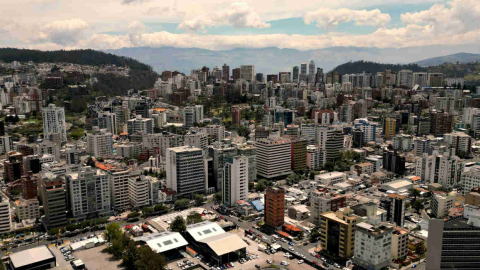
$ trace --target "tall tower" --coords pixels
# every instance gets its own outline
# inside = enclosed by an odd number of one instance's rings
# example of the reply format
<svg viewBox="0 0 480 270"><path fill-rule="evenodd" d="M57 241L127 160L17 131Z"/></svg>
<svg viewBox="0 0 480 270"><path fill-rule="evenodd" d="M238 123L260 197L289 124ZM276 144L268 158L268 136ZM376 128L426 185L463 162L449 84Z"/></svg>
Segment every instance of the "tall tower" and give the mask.
<svg viewBox="0 0 480 270"><path fill-rule="evenodd" d="M65 119L65 115L64 108L56 107L55 104L49 104L48 107L42 108L43 122L44 138L50 140L50 136L53 134L59 134L61 139L62 143L66 143L67 139Z"/></svg>
<svg viewBox="0 0 480 270"><path fill-rule="evenodd" d="M275 228L282 226L284 224L285 208L285 190L282 188L273 187L271 188L267 188L265 198L265 224Z"/></svg>
<svg viewBox="0 0 480 270"><path fill-rule="evenodd" d="M236 157L229 158L225 165L223 172L223 177L222 196L224 204L229 207L234 206L236 202L240 200L244 200L244 201L248 199L248 158L244 156L234 156Z"/></svg>
<svg viewBox="0 0 480 270"><path fill-rule="evenodd" d="M313 60L311 60L309 64L308 77L308 82L311 83L315 83L315 64Z"/></svg>
<svg viewBox="0 0 480 270"><path fill-rule="evenodd" d="M298 66L294 66L293 69L293 74L292 72L293 76L293 82L298 82L299 80L299 68Z"/></svg>

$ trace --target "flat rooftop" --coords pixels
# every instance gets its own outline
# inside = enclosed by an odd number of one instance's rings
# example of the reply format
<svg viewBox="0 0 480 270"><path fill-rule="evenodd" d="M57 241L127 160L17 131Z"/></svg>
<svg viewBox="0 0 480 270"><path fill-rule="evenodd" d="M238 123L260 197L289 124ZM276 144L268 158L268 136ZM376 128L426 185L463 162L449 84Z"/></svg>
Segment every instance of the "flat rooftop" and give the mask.
<svg viewBox="0 0 480 270"><path fill-rule="evenodd" d="M55 259L55 257L47 246L40 246L37 247L14 253L10 255L10 259L14 267L17 268L23 267L35 263L40 262L51 259Z"/></svg>

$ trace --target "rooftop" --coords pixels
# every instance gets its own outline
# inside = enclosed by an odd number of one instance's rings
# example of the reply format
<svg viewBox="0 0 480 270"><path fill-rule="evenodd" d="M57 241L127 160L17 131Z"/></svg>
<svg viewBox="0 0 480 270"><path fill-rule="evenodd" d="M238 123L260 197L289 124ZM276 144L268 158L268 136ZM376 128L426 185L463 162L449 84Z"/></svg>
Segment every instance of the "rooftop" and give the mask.
<svg viewBox="0 0 480 270"><path fill-rule="evenodd" d="M55 259L55 257L47 246L41 246L33 248L17 252L10 255L10 259L14 267L17 268L23 267L31 264L43 261L50 259Z"/></svg>

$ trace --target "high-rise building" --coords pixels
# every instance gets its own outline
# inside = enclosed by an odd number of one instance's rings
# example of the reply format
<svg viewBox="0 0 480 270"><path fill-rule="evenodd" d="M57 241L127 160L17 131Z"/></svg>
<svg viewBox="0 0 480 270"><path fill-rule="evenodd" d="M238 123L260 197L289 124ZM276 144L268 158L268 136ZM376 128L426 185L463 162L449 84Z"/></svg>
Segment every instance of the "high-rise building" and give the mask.
<svg viewBox="0 0 480 270"><path fill-rule="evenodd" d="M282 188L274 187L270 187L266 189L265 200L265 224L274 228L278 228L284 224L285 210L285 190Z"/></svg>
<svg viewBox="0 0 480 270"><path fill-rule="evenodd" d="M467 156L469 155L471 151L472 141L472 137L462 132L454 132L450 133L444 134L444 141L449 144L451 148L455 149L455 154L461 156Z"/></svg>
<svg viewBox="0 0 480 270"><path fill-rule="evenodd" d="M307 145L307 141L305 139L301 138L295 138L291 140L291 167L292 171L304 171L306 168Z"/></svg>
<svg viewBox="0 0 480 270"><path fill-rule="evenodd" d="M428 73L428 86L431 87L442 87L443 85L443 74L441 73Z"/></svg>
<svg viewBox="0 0 480 270"><path fill-rule="evenodd" d="M307 156L306 165L309 170L318 170L324 166L326 162L326 154L324 149L317 145L308 145L307 148Z"/></svg>
<svg viewBox="0 0 480 270"><path fill-rule="evenodd" d="M215 184L217 191L221 191L223 182L222 179L223 175L223 171L225 163L228 159L238 155L236 147L234 145L227 143L216 142L208 147L208 154L211 159L212 157L213 169L214 173L213 177L213 181Z"/></svg>
<svg viewBox="0 0 480 270"><path fill-rule="evenodd" d="M413 86L418 85L421 87L427 87L428 85L428 77L426 72L416 72L414 73L413 74Z"/></svg>
<svg viewBox="0 0 480 270"><path fill-rule="evenodd" d="M384 169L392 172L398 174L403 174L405 170L405 157L400 155L397 151L387 150L385 149L383 153L383 167Z"/></svg>
<svg viewBox="0 0 480 270"><path fill-rule="evenodd" d="M129 169L118 167L106 167L105 170L110 184L110 188L111 206L114 211L119 212L124 211L130 208L129 194L129 190L128 181L130 177L134 175L139 174L138 172L133 172Z"/></svg>
<svg viewBox="0 0 480 270"><path fill-rule="evenodd" d="M398 225L397 226L403 227L404 223L405 211L405 197L397 194L389 194L388 197L390 201L390 207L389 211L387 208L387 220L389 215L390 219L388 220L394 223Z"/></svg>
<svg viewBox="0 0 480 270"><path fill-rule="evenodd" d="M128 188L130 204L132 208L139 208L150 204L149 180L143 175L137 175L139 176L130 177L129 180L129 190Z"/></svg>
<svg viewBox="0 0 480 270"><path fill-rule="evenodd" d="M112 134L105 129L102 130L94 129L92 133L87 133L87 152L91 155L95 157L105 157L113 155L113 145Z"/></svg>
<svg viewBox="0 0 480 270"><path fill-rule="evenodd" d="M233 206L240 200L246 201L248 198L248 161L247 157L243 156L237 156L235 157L229 158L225 165L223 172L223 176L222 195L224 205L231 207Z"/></svg>
<svg viewBox="0 0 480 270"><path fill-rule="evenodd" d="M299 79L299 68L298 66L294 66L293 69L293 73L292 71L293 76L292 80L294 81L292 82L298 83Z"/></svg>
<svg viewBox="0 0 480 270"><path fill-rule="evenodd" d="M15 214L18 218L20 221L27 220L35 220L40 217L39 205L39 201L35 198L36 199L32 199L26 200L27 199L22 199L15 201Z"/></svg>
<svg viewBox="0 0 480 270"><path fill-rule="evenodd" d="M233 80L239 80L241 77L241 69L239 68L234 68L232 71L232 76Z"/></svg>
<svg viewBox="0 0 480 270"><path fill-rule="evenodd" d="M461 163L459 157L447 153L442 155L437 152L439 151L433 151L432 155L428 155L428 153L424 153L422 157L416 157L415 164L416 174L421 177L425 182L430 183L437 183L442 185L443 187L448 188L452 187L459 183L459 179L461 172Z"/></svg>
<svg viewBox="0 0 480 270"><path fill-rule="evenodd" d="M241 109L237 106L232 106L231 110L232 116L232 124L238 125L241 124Z"/></svg>
<svg viewBox="0 0 480 270"><path fill-rule="evenodd" d="M185 195L205 192L206 188L205 173L205 168L202 149L188 146L182 146L180 147L168 148L166 155L166 187L175 191L179 195Z"/></svg>
<svg viewBox="0 0 480 270"><path fill-rule="evenodd" d="M362 130L363 134L363 144L361 145L365 145L369 142L377 140L376 139L376 127L377 127L376 123L370 122L366 119L365 118L361 118L359 119L355 119L354 123L354 127L359 129Z"/></svg>
<svg viewBox="0 0 480 270"><path fill-rule="evenodd" d="M189 132L191 133L185 135L184 138L184 145L186 145L202 149L202 150L206 156L207 152L208 144L208 137L206 133L194 131L193 130Z"/></svg>
<svg viewBox="0 0 480 270"><path fill-rule="evenodd" d="M366 222L362 222L355 225L355 239L354 256L353 261L359 266L364 269L381 270L389 266L392 258L391 255L391 237L393 229L392 226L387 223L383 223L376 219L370 219Z"/></svg>
<svg viewBox="0 0 480 270"><path fill-rule="evenodd" d="M44 180L42 184L41 191L42 189L43 208L45 213L44 225L48 228L57 228L66 225L67 220L66 193L64 182L59 178L51 180Z"/></svg>
<svg viewBox="0 0 480 270"><path fill-rule="evenodd" d="M388 117L384 120L384 128L383 128L385 139L389 139L395 135L396 133L396 119Z"/></svg>
<svg viewBox="0 0 480 270"><path fill-rule="evenodd" d="M38 186L37 179L38 176L33 174L32 172L28 172L26 175L21 177L22 197L27 200L34 199L38 198L37 197L37 190Z"/></svg>
<svg viewBox="0 0 480 270"><path fill-rule="evenodd" d="M55 104L49 104L48 107L42 108L44 138L49 139L52 134L60 134L62 144L67 142L66 126L65 119L65 115L64 108L56 107Z"/></svg>
<svg viewBox="0 0 480 270"><path fill-rule="evenodd" d="M150 134L154 133L153 132L153 119L151 118L144 118L143 119L141 115L136 115L136 118L128 120L127 123L127 131L130 136L137 133Z"/></svg>
<svg viewBox="0 0 480 270"><path fill-rule="evenodd" d="M455 207L455 203L457 194L454 192L450 193L446 193L436 192L432 194L431 199L432 197L431 204L431 212L434 217L439 218L443 218L448 215L450 209L454 207Z"/></svg>
<svg viewBox="0 0 480 270"><path fill-rule="evenodd" d="M313 60L311 60L309 64L308 75L308 83L315 83L315 64Z"/></svg>
<svg viewBox="0 0 480 270"><path fill-rule="evenodd" d="M257 152L257 173L260 177L268 179L289 175L292 172L291 167L291 143L289 139L281 138L273 138L271 139L260 139L256 142Z"/></svg>
<svg viewBox="0 0 480 270"><path fill-rule="evenodd" d="M480 187L480 166L474 166L467 169L464 169L464 171L461 176L461 183L463 183L462 193L464 195L471 190L476 187Z"/></svg>
<svg viewBox="0 0 480 270"><path fill-rule="evenodd" d="M257 172L257 149L254 144L250 143L245 143L247 144L239 144L237 145L238 155L244 156L247 157L248 161L248 179L249 183L254 181L256 180Z"/></svg>
<svg viewBox="0 0 480 270"><path fill-rule="evenodd" d="M4 178L5 182L12 182L19 179L23 176L25 172L24 171L23 156L20 152L13 151L6 154L6 159L4 162Z"/></svg>
<svg viewBox="0 0 480 270"><path fill-rule="evenodd" d="M322 248L323 249L333 256L347 259L354 255L355 237L354 228L358 221L357 216L353 215L352 211L348 206L336 212L327 212L321 215L320 220L320 240Z"/></svg>
<svg viewBox="0 0 480 270"><path fill-rule="evenodd" d="M341 208L346 207L346 198L344 195L340 195L328 192L326 189L320 189L314 191L311 196L310 201L312 208L312 223L320 227L321 219L321 215L327 212L331 211L335 212Z"/></svg>
<svg viewBox="0 0 480 270"><path fill-rule="evenodd" d="M65 174L65 180L68 186L68 194L70 209L73 216L76 220L83 220L106 215L111 213L111 194L109 182L107 174L103 171L86 166L81 168L78 172Z"/></svg>
<svg viewBox="0 0 480 270"><path fill-rule="evenodd" d="M116 113L103 113L97 117L94 121L94 126L98 126L99 129L105 129L109 132L113 134L119 134L117 126L117 118L115 114Z"/></svg>
<svg viewBox="0 0 480 270"><path fill-rule="evenodd" d="M474 218L469 218L460 217L444 221L444 219L435 219L431 218L429 221L428 235L427 256L426 270L476 269L480 269L480 258L478 255L480 251L480 247L478 244L480 241L480 225L478 221L478 217Z"/></svg>
<svg viewBox="0 0 480 270"><path fill-rule="evenodd" d="M256 73L255 72L255 66L253 65L241 65L240 70L240 78L249 81L254 82Z"/></svg>
<svg viewBox="0 0 480 270"><path fill-rule="evenodd" d="M7 197L1 196L0 197L0 233L6 233L10 232L13 228L12 227L12 223L11 218L12 214L9 201Z"/></svg>
<svg viewBox="0 0 480 270"><path fill-rule="evenodd" d="M10 136L6 135L4 135L0 137L0 154L2 155L6 153L11 152L13 149L13 141Z"/></svg>
<svg viewBox="0 0 480 270"><path fill-rule="evenodd" d="M434 136L439 137L452 132L453 124L453 116L447 113L441 112L436 112L431 114L431 129L430 133L434 134Z"/></svg>
<svg viewBox="0 0 480 270"><path fill-rule="evenodd" d="M413 86L413 72L410 70L402 70L398 72L397 77L397 86L402 86L410 88L414 87Z"/></svg>
<svg viewBox="0 0 480 270"><path fill-rule="evenodd" d="M408 254L408 242L409 234L407 229L400 227L393 227L393 230L391 240L391 257L395 260L401 258L405 258Z"/></svg>
<svg viewBox="0 0 480 270"><path fill-rule="evenodd" d="M327 161L332 161L336 160L339 156L339 154L344 145L344 137L343 132L334 130L336 131L329 130L328 135L325 146L326 154Z"/></svg>
<svg viewBox="0 0 480 270"><path fill-rule="evenodd" d="M299 81L303 81L306 82L307 80L307 63L305 62L301 64L300 69Z"/></svg>
<svg viewBox="0 0 480 270"><path fill-rule="evenodd" d="M230 67L228 65L224 64L222 67L222 80L227 81L229 80L230 76Z"/></svg>

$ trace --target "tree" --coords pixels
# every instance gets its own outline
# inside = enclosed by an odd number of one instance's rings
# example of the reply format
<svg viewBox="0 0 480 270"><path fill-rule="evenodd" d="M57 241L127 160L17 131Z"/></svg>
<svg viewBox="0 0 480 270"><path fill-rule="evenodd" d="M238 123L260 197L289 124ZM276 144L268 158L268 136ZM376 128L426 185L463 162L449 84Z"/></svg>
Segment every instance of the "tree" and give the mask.
<svg viewBox="0 0 480 270"><path fill-rule="evenodd" d="M47 232L49 236L50 235L56 235L60 232L59 228L55 228L51 229Z"/></svg>
<svg viewBox="0 0 480 270"><path fill-rule="evenodd" d="M408 192L410 192L410 196L413 196L414 197L414 201L416 201L417 197L420 196L420 191L418 189L414 188L413 188Z"/></svg>
<svg viewBox="0 0 480 270"><path fill-rule="evenodd" d="M312 180L316 179L315 178L315 174L312 170L312 172L310 172L309 178Z"/></svg>
<svg viewBox="0 0 480 270"><path fill-rule="evenodd" d="M107 224L106 229L104 234L106 242L112 242L113 240L114 239L120 237L118 236L122 234L120 227L117 223L112 223L108 225Z"/></svg>
<svg viewBox="0 0 480 270"><path fill-rule="evenodd" d="M148 217L146 216L150 216L153 212L153 208L149 207L144 207L143 206L142 211L143 216Z"/></svg>
<svg viewBox="0 0 480 270"><path fill-rule="evenodd" d="M187 199L182 199L175 201L174 205L174 209L177 210L185 209L189 207L190 203L191 202Z"/></svg>
<svg viewBox="0 0 480 270"><path fill-rule="evenodd" d="M300 231L298 235L298 237L301 241L304 237L304 232L302 231Z"/></svg>
<svg viewBox="0 0 480 270"><path fill-rule="evenodd" d="M194 213L187 216L187 224L193 224L197 223L202 222L202 215L198 213Z"/></svg>
<svg viewBox="0 0 480 270"><path fill-rule="evenodd" d="M134 219L139 217L142 215L138 212L133 212L127 215L127 219Z"/></svg>
<svg viewBox="0 0 480 270"><path fill-rule="evenodd" d="M250 182L248 186L248 190L251 191L253 191L254 187L255 186L253 182Z"/></svg>
<svg viewBox="0 0 480 270"><path fill-rule="evenodd" d="M185 221L182 216L177 216L172 223L170 227L171 230L177 232L183 233L186 229L186 226Z"/></svg>
<svg viewBox="0 0 480 270"><path fill-rule="evenodd" d="M126 244L124 248L123 254L122 256L123 264L126 270L135 270L135 264L138 258L138 254L136 246L134 241L130 239L128 239Z"/></svg>
<svg viewBox="0 0 480 270"><path fill-rule="evenodd" d="M223 197L221 192L216 192L218 193L215 193L213 198L214 200L214 202L219 203L223 200Z"/></svg>
<svg viewBox="0 0 480 270"><path fill-rule="evenodd" d="M196 194L194 196L195 204L196 206L200 206L202 205L204 201L204 197L202 195Z"/></svg>
<svg viewBox="0 0 480 270"><path fill-rule="evenodd" d="M420 211L424 209L423 201L421 200L415 200L412 205L413 209L415 209L418 215L420 212Z"/></svg>
<svg viewBox="0 0 480 270"><path fill-rule="evenodd" d="M163 213L168 211L168 207L166 205L162 204L157 204L159 205L155 205L154 210L157 213Z"/></svg>
<svg viewBox="0 0 480 270"><path fill-rule="evenodd" d="M111 254L117 259L121 259L122 258L124 249L126 245L126 238L128 238L129 237L122 233L116 237L111 241L111 245L108 249Z"/></svg>
<svg viewBox="0 0 480 270"><path fill-rule="evenodd" d="M135 261L135 266L137 270L151 270L164 269L166 265L166 261L164 255L157 253L153 252L148 246L143 246L145 247L140 247L138 250L138 258L136 262Z"/></svg>
<svg viewBox="0 0 480 270"><path fill-rule="evenodd" d="M310 242L316 242L318 238L320 235L319 231L318 231L317 227L316 227L312 229L310 235Z"/></svg>

